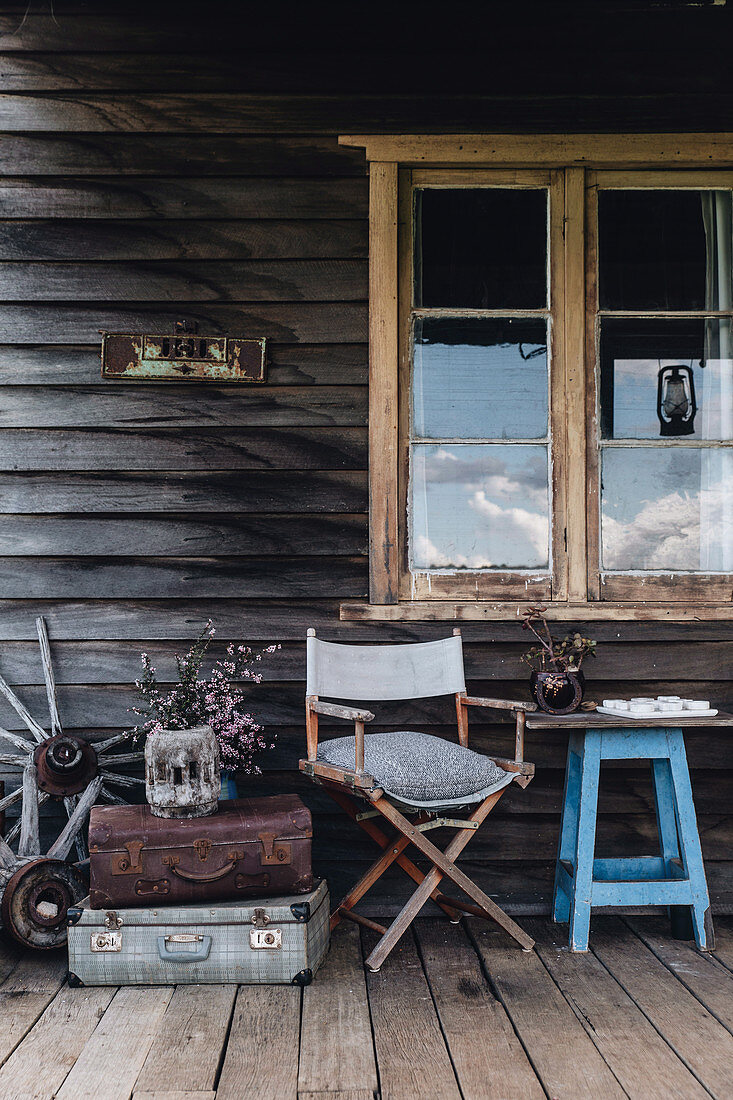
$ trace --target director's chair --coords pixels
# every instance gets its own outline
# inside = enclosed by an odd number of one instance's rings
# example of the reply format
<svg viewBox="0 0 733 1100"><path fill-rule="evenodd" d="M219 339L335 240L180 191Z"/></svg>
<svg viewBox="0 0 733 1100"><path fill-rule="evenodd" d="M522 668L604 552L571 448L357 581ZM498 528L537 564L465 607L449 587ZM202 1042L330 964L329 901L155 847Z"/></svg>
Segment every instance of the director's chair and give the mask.
<svg viewBox="0 0 733 1100"><path fill-rule="evenodd" d="M307 639L307 683L306 706L307 760L300 760L300 769L323 787L383 852L331 914L331 928L346 918L380 933L381 938L366 960L366 967L376 972L430 897L457 924L464 912L496 921L528 952L535 942L454 863L512 781L525 788L534 774L534 766L523 760L525 712L537 709L534 704L473 697L466 693L460 630L439 641L401 645L358 646L321 641L310 628ZM453 694L455 698L459 743L412 731L364 734L364 725L375 718L370 711L321 699L407 700ZM515 759L481 756L468 748L468 707L493 708L512 711L516 718ZM388 929L353 911L357 903L394 862L418 885L415 891ZM354 721L354 735L318 743L318 716ZM425 833L440 826L458 830L443 852L431 842ZM424 874L404 852L410 844L431 861L432 868ZM469 902L444 895L438 888L444 876L468 896ZM384 818L396 831L389 837L374 819Z"/></svg>

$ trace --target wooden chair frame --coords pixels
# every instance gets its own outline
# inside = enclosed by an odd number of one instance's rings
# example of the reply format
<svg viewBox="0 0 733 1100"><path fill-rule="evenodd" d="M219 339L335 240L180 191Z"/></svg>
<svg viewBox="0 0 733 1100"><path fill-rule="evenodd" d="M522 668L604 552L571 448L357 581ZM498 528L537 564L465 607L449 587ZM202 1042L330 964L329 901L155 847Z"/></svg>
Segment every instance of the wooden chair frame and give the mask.
<svg viewBox="0 0 733 1100"><path fill-rule="evenodd" d="M364 725L375 718L370 711L320 700L316 695L306 695L307 758L299 762L300 770L326 789L331 797L381 849L380 855L330 915L332 929L345 918L380 933L381 938L366 960L366 968L376 972L430 897L455 924L467 913L497 922L526 951L532 951L535 942L454 863L508 787L489 794L466 818L448 818L436 811L419 811L413 823L403 814L364 769ZM465 692L456 692L455 698L459 744L468 748L468 707L479 707L513 711L516 720L515 753L513 759L490 757L500 767L514 774L513 781L525 788L534 775L534 765L524 760L525 714L537 708L531 703L470 696ZM397 864L418 886L389 928L352 911L357 903L392 864ZM355 769L351 771L317 760L319 715L355 723ZM425 836L425 832L440 825L458 830L443 852ZM445 876L469 897L469 902L443 894L438 887ZM433 864L425 874L404 852L411 844ZM389 837L373 819L381 817L392 825L395 832ZM461 635L457 627L453 635Z"/></svg>

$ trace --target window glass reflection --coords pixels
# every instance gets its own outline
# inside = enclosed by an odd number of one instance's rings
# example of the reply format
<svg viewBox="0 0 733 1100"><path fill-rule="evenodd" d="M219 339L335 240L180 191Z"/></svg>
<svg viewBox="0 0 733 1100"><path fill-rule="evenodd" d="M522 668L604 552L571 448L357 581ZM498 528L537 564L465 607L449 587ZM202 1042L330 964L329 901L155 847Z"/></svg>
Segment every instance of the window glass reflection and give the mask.
<svg viewBox="0 0 733 1100"><path fill-rule="evenodd" d="M542 189L458 188L443 189L427 188L416 191L415 306L426 307L489 309L516 308L544 308L547 303L547 191Z"/></svg>
<svg viewBox="0 0 733 1100"><path fill-rule="evenodd" d="M543 438L547 435L548 400L546 324L539 320L491 319L483 320L416 318L414 334L413 401L413 435L426 438Z"/></svg>
<svg viewBox="0 0 733 1100"><path fill-rule="evenodd" d="M605 448L602 460L602 557L604 569L612 570L697 570L705 572L733 571L733 451L729 448L652 447L646 448Z"/></svg>
<svg viewBox="0 0 733 1100"><path fill-rule="evenodd" d="M733 325L729 319L633 320L603 319L601 331L601 422L603 439L672 437L676 435L709 440L733 440Z"/></svg>
<svg viewBox="0 0 733 1100"><path fill-rule="evenodd" d="M656 190L600 190L599 195L599 299L602 309L727 310L733 306L733 283L731 269L731 254L733 243L733 191Z"/></svg>
<svg viewBox="0 0 733 1100"><path fill-rule="evenodd" d="M549 563L548 455L544 445L436 444L415 444L411 449L410 555L412 568L421 570L462 569L547 568Z"/></svg>

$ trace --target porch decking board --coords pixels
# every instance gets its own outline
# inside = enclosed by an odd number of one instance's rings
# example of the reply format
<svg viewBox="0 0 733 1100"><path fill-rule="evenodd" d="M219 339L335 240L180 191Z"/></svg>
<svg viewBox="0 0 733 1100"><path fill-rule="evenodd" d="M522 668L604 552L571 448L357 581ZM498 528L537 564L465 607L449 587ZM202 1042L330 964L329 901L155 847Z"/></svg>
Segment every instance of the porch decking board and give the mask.
<svg viewBox="0 0 733 1100"><path fill-rule="evenodd" d="M161 1027L150 1049L136 1084L136 1090L157 1094L162 1090L201 1093L214 1090L222 1051L225 1046L236 995L236 987L229 985L183 985L177 987L161 1022Z"/></svg>
<svg viewBox="0 0 733 1100"><path fill-rule="evenodd" d="M460 1092L426 978L410 930L396 947L380 972L367 974L367 985L379 1074L382 1100L404 1100L408 1097L423 1100L460 1100ZM372 949L378 937L366 931L363 936L365 955Z"/></svg>
<svg viewBox="0 0 733 1100"><path fill-rule="evenodd" d="M56 1094L57 1100L101 1100L100 1094L107 1100L128 1100L157 1033L163 1016L173 993L172 987L129 987L118 990L63 1084Z"/></svg>
<svg viewBox="0 0 733 1100"><path fill-rule="evenodd" d="M0 1100L236 1100L250 1094L261 1100L522 1100L589 1100L626 1097L630 1100L694 1099L730 1096L731 1034L715 1016L728 1016L733 1002L733 977L719 960L698 955L691 943L672 940L664 920L595 918L588 955L571 955L565 948L565 928L534 919L523 924L539 940L536 955L524 955L483 922L471 920L465 929L448 925L443 918L421 917L377 974L364 975L363 959L374 937L349 925L337 928L329 958L310 987L181 986L176 988L69 988L60 982L62 958L29 953L16 961L11 948L4 957L12 970L0 988L0 1025L7 1027L18 1005L20 1025L11 1032L16 1047L0 1071ZM733 940L733 919L720 918L717 931L724 946Z"/></svg>
<svg viewBox="0 0 733 1100"><path fill-rule="evenodd" d="M549 1097L581 1097L603 1096L605 1100L624 1100L626 1094L600 1052L536 953L528 954L509 947L505 936L478 921L469 921L470 933L491 981ZM572 1047L573 1056L567 1056Z"/></svg>
<svg viewBox="0 0 733 1100"><path fill-rule="evenodd" d="M488 1096L511 1100L543 1100L545 1093L501 1003L493 994L485 978L475 951L462 928L453 927L440 918L420 920L416 928L419 950L445 1039L464 1100L484 1100Z"/></svg>
<svg viewBox="0 0 733 1100"><path fill-rule="evenodd" d="M55 1095L76 1062L116 992L114 988L105 987L72 989L64 985L8 1059L0 1071L0 1100L14 1100Z"/></svg>
<svg viewBox="0 0 733 1100"><path fill-rule="evenodd" d="M215 1100L217 1094L212 1091L203 1092L181 1091L173 1091L143 1092L135 1091L132 1100Z"/></svg>
<svg viewBox="0 0 733 1100"><path fill-rule="evenodd" d="M217 1090L217 1100L239 1100L244 1096L256 1096L258 1100L297 1100L298 1057L301 1015L301 990L294 986L242 986L239 990Z"/></svg>
<svg viewBox="0 0 733 1100"><path fill-rule="evenodd" d="M599 917L591 931L591 947L595 955L611 973L670 1046L714 1096L730 1095L733 1058L733 1036L710 1012L639 939L621 936L618 929L619 919Z"/></svg>
<svg viewBox="0 0 733 1100"><path fill-rule="evenodd" d="M667 1100L671 1096L683 1096L703 1100L709 1094L610 973L591 952L577 956L569 955L564 928L551 929L546 922L527 921L528 932L537 938L537 951L548 971L614 1074L630 1100ZM655 1065L654 1077L649 1076L649 1064Z"/></svg>
<svg viewBox="0 0 733 1100"><path fill-rule="evenodd" d="M334 932L329 955L315 983L303 990L301 1045L298 1075L298 1100L313 1100L321 1094L337 1093L342 1097L366 1091L370 1099L378 1085L359 933L357 927L340 925Z"/></svg>
<svg viewBox="0 0 733 1100"><path fill-rule="evenodd" d="M675 976L727 1029L733 1033L733 975L713 953L706 954L696 951L691 943L670 939L665 920L654 918L645 920L635 919L626 922L653 953Z"/></svg>
<svg viewBox="0 0 733 1100"><path fill-rule="evenodd" d="M66 960L54 952L54 957L49 959L45 966L40 968L35 958L26 956L17 963L0 987L0 1065L4 1064L8 1058L33 1027L61 988L66 974Z"/></svg>

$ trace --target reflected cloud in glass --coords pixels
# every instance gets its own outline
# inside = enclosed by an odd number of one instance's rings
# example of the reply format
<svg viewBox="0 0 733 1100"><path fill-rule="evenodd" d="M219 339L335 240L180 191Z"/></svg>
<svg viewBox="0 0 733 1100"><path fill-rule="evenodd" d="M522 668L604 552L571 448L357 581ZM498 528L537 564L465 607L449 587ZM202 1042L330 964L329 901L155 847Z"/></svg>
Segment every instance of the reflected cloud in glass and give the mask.
<svg viewBox="0 0 733 1100"><path fill-rule="evenodd" d="M602 555L604 568L611 570L700 570L706 572L733 572L733 451L729 448L663 448L604 449L602 464Z"/></svg>
<svg viewBox="0 0 733 1100"><path fill-rule="evenodd" d="M549 504L547 447L542 445L458 444L415 444L412 449L410 521L411 525L410 554L412 568L422 570L469 569L536 569L549 567Z"/></svg>

